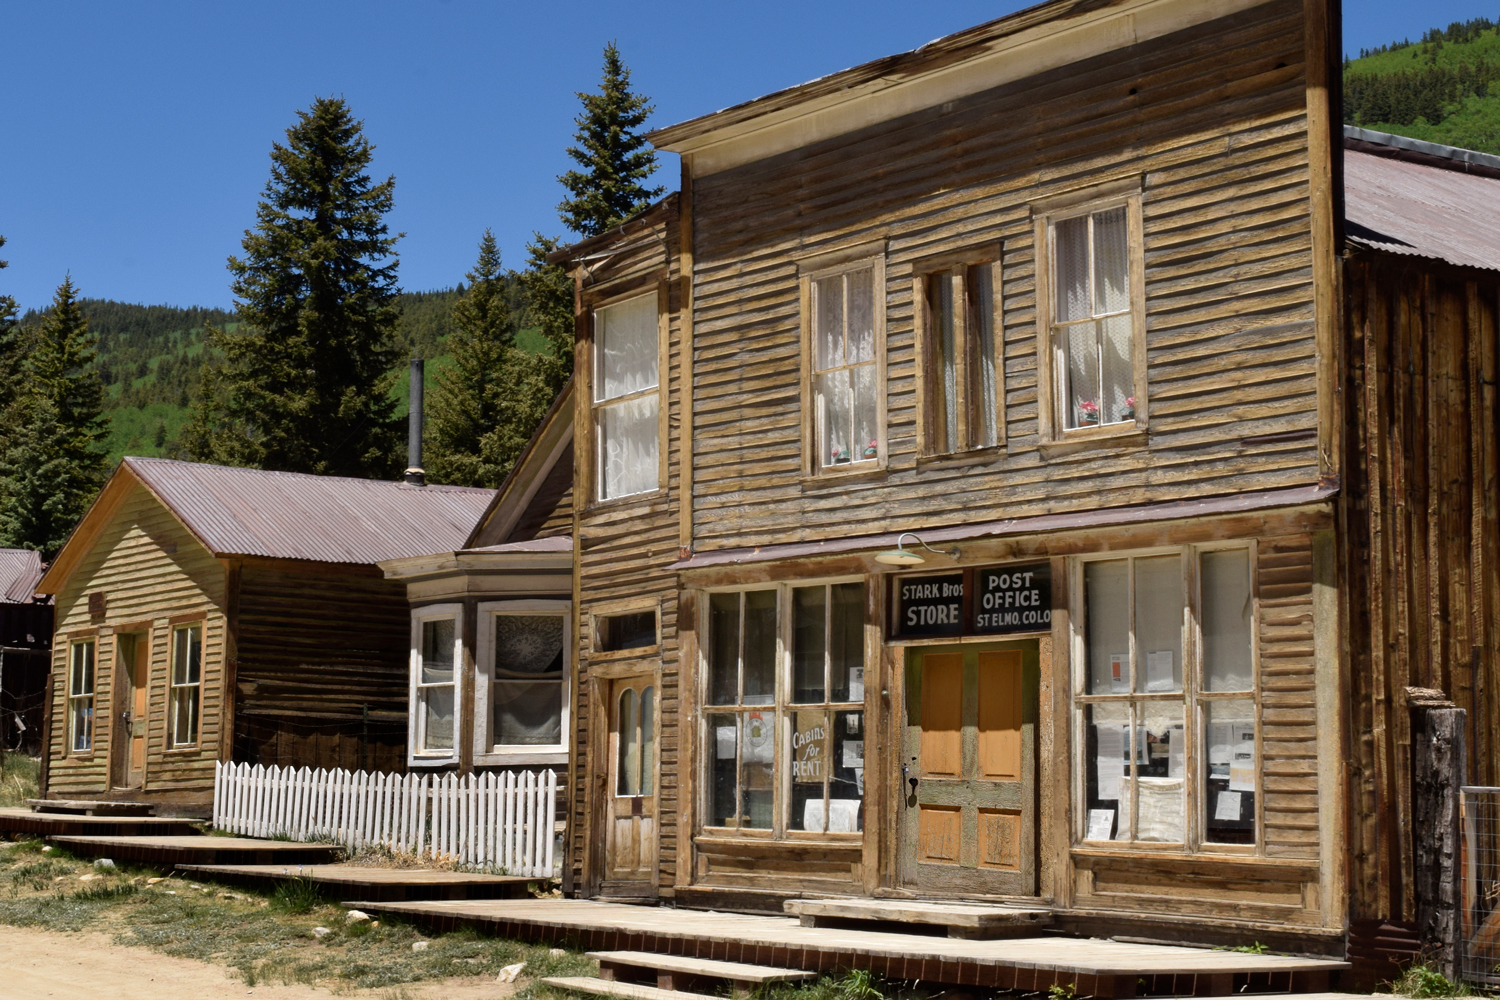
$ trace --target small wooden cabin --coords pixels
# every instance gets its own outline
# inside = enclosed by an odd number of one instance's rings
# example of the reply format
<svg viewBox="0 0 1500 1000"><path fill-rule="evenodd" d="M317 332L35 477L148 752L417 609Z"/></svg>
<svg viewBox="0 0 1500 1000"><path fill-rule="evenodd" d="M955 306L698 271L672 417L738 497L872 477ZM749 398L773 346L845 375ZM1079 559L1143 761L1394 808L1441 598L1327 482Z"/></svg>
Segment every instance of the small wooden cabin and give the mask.
<svg viewBox="0 0 1500 1000"><path fill-rule="evenodd" d="M126 799L153 802L160 812L202 812L211 804L215 761L398 770L405 769L408 617L403 587L386 580L375 563L462 542L488 504L494 491L270 472L127 456L41 580L39 591L56 595L57 620L52 663L49 766L45 797L64 799Z"/></svg>
<svg viewBox="0 0 1500 1000"><path fill-rule="evenodd" d="M1337 5L1319 0L1072 0L1043 4L923 46L653 133L653 143L682 157L681 192L617 229L557 253L576 277L574 699L568 892L598 898L657 898L682 906L774 910L801 894L1026 902L1049 907L1062 930L1354 956L1370 985L1417 939L1410 686L1471 709L1470 773L1493 783L1496 662L1494 349L1500 250L1497 188L1475 157L1365 140L1410 188L1395 198L1346 157L1337 112Z"/></svg>

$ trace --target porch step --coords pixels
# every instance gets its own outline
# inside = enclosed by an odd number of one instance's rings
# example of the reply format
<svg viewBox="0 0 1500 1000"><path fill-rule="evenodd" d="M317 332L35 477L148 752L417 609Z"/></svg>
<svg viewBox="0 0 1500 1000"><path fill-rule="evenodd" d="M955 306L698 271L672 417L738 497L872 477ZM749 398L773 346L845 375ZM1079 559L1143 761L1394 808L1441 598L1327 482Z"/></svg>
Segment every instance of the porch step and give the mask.
<svg viewBox="0 0 1500 1000"><path fill-rule="evenodd" d="M785 913L798 917L803 927L849 927L851 923L910 924L947 927L949 937L983 939L1030 935L1053 922L1052 910L1016 905L992 905L897 899L818 898L814 899L790 899L783 904Z"/></svg>
<svg viewBox="0 0 1500 1000"><path fill-rule="evenodd" d="M769 967L760 965L631 951L602 951L587 954L599 962L601 980L617 981L624 970L655 970L657 977L657 986L662 989L677 991L700 980L711 979L729 981L736 993L750 991L754 986L779 982L797 982L817 979L817 972Z"/></svg>
<svg viewBox="0 0 1500 1000"><path fill-rule="evenodd" d="M550 977L540 980L545 984L564 990L600 996L627 998L631 1000L723 1000L707 995L666 989L633 983L612 981L591 977Z"/></svg>
<svg viewBox="0 0 1500 1000"><path fill-rule="evenodd" d="M33 811L39 813L63 813L83 815L144 817L154 815L155 804L143 802L93 800L27 799L26 801Z"/></svg>

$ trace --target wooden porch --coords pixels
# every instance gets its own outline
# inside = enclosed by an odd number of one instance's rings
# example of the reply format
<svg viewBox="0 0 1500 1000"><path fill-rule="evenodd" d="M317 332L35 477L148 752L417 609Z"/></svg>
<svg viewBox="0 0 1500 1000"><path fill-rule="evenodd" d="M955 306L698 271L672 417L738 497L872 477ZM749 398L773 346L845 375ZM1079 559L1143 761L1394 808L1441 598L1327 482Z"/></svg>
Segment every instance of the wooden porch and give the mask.
<svg viewBox="0 0 1500 1000"><path fill-rule="evenodd" d="M500 936L529 941L554 941L593 951L628 951L824 973L840 969L868 969L893 980L914 980L990 990L1043 991L1053 985L1071 986L1078 994L1098 997L1185 996L1213 997L1247 993L1313 993L1333 989L1348 963L1334 960L1086 939L1047 933L996 940L981 940L889 931L805 926L795 917L706 912L567 899L524 899L483 901L359 902L348 904L367 911L400 914L442 930L466 925Z"/></svg>

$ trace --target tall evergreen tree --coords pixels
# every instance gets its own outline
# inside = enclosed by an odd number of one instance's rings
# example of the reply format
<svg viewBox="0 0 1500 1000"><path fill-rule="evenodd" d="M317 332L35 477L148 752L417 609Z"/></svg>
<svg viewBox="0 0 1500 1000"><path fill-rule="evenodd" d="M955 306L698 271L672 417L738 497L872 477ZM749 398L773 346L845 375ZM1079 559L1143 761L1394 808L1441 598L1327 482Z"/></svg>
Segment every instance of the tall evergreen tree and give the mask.
<svg viewBox="0 0 1500 1000"><path fill-rule="evenodd" d="M15 299L9 295L0 294L0 439L4 439L9 416L21 389L23 377L25 345L24 334L18 319L19 311ZM8 261L0 260L0 271L8 266ZM0 249L6 244L6 238L0 234Z"/></svg>
<svg viewBox="0 0 1500 1000"><path fill-rule="evenodd" d="M570 194L559 206L560 215L567 227L587 238L605 232L641 211L664 190L643 185L657 167L655 154L638 130L654 109L647 97L631 92L630 73L613 41L604 48L604 71L599 94L577 93L584 106L576 121L575 145L566 150L583 170L571 170L558 177Z"/></svg>
<svg viewBox="0 0 1500 1000"><path fill-rule="evenodd" d="M193 418L184 440L189 452L201 460L268 469L370 477L393 476L402 467L401 420L389 395L400 355L393 342L398 318L396 236L390 235L384 218L393 205L394 176L374 184L367 171L374 148L342 98L318 98L287 132L287 145L273 144L271 176L257 209L257 224L242 239L244 257L229 258L240 326L234 333L212 330L210 339L223 361L205 370Z"/></svg>
<svg viewBox="0 0 1500 1000"><path fill-rule="evenodd" d="M496 487L507 471L487 463L481 453L482 438L496 427L503 388L501 384L508 354L513 351L516 328L510 309L500 252L490 229L484 231L475 268L467 274L470 286L453 308L454 333L448 338L453 364L439 373L428 405L429 425L425 455L426 470L434 481L458 485Z"/></svg>
<svg viewBox="0 0 1500 1000"><path fill-rule="evenodd" d="M50 560L94 498L105 477L108 422L103 414L104 388L97 369L96 338L90 333L69 276L58 289L51 309L32 337L24 368L25 390L13 405L18 418L0 460L0 544L39 550Z"/></svg>

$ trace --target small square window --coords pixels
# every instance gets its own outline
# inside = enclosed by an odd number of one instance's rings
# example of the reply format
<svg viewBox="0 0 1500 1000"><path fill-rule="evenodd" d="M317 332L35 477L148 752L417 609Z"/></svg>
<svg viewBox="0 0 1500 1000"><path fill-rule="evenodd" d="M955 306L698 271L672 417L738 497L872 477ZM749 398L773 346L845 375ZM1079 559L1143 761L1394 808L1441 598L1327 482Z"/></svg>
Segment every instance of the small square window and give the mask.
<svg viewBox="0 0 1500 1000"><path fill-rule="evenodd" d="M601 652L610 652L649 647L658 645L657 622L657 612L652 609L600 616L596 618L596 648Z"/></svg>

